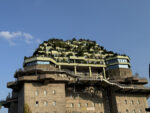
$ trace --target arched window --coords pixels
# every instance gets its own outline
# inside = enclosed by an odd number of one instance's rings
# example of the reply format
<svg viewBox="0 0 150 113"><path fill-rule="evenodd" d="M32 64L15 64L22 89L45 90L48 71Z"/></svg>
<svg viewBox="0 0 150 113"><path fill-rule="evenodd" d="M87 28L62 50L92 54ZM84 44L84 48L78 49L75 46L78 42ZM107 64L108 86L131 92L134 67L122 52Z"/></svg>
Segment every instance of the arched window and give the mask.
<svg viewBox="0 0 150 113"><path fill-rule="evenodd" d="M56 106L56 101L54 101L52 102L53 106Z"/></svg>
<svg viewBox="0 0 150 113"><path fill-rule="evenodd" d="M88 103L85 103L85 106L88 107Z"/></svg>
<svg viewBox="0 0 150 113"><path fill-rule="evenodd" d="M39 106L39 102L37 100L35 103L36 108L37 107Z"/></svg>
<svg viewBox="0 0 150 113"><path fill-rule="evenodd" d="M46 101L44 101L44 106L47 106L48 104L48 102Z"/></svg>
<svg viewBox="0 0 150 113"><path fill-rule="evenodd" d="M134 102L135 101L131 100L131 104L134 104Z"/></svg>
<svg viewBox="0 0 150 113"><path fill-rule="evenodd" d="M56 91L54 90L51 92L54 94L56 94Z"/></svg>
<svg viewBox="0 0 150 113"><path fill-rule="evenodd" d="M139 113L142 113L142 110L139 110Z"/></svg>
<svg viewBox="0 0 150 113"><path fill-rule="evenodd" d="M38 97L39 93L36 89L35 94L36 97L37 95Z"/></svg>
<svg viewBox="0 0 150 113"><path fill-rule="evenodd" d="M81 103L80 104L79 102L78 107L81 107Z"/></svg>
<svg viewBox="0 0 150 113"><path fill-rule="evenodd" d="M133 109L133 113L136 113L135 109L134 111Z"/></svg>
<svg viewBox="0 0 150 113"><path fill-rule="evenodd" d="M71 107L74 107L74 105L75 104L71 103Z"/></svg>
<svg viewBox="0 0 150 113"><path fill-rule="evenodd" d="M92 103L92 106L95 107L95 103Z"/></svg>
<svg viewBox="0 0 150 113"><path fill-rule="evenodd" d="M126 109L126 113L129 113L129 111L130 110Z"/></svg>
<svg viewBox="0 0 150 113"><path fill-rule="evenodd" d="M45 96L47 95L47 91L45 89L44 92L43 92Z"/></svg>

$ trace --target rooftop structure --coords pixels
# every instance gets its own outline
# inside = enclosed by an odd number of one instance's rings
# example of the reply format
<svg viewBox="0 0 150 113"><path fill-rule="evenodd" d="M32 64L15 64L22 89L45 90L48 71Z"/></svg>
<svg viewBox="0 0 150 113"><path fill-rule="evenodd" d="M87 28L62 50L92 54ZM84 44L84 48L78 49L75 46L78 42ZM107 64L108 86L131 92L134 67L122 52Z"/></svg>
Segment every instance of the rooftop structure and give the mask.
<svg viewBox="0 0 150 113"><path fill-rule="evenodd" d="M144 85L148 83L146 79L137 77L132 75L130 63L130 58L126 55L122 55L115 53L111 51L107 51L104 47L99 45L94 41L86 40L82 39L78 40L74 39L65 41L58 39L51 39L40 44L31 57L24 57L23 69L18 70L14 75L17 81L9 82L6 87L13 89L12 96L5 101L1 102L3 106L9 108L9 113L25 113L23 112L32 113L146 113L145 108L148 108L147 100L150 94L150 88L144 87Z"/></svg>

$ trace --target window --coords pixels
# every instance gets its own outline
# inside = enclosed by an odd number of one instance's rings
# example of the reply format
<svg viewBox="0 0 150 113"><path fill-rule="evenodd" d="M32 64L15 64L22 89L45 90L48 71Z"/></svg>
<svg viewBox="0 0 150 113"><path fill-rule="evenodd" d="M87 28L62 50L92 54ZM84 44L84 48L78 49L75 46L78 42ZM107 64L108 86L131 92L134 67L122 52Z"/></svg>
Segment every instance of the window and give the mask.
<svg viewBox="0 0 150 113"><path fill-rule="evenodd" d="M52 112L55 113L56 113L56 111Z"/></svg>
<svg viewBox="0 0 150 113"><path fill-rule="evenodd" d="M85 106L88 107L88 103L86 103Z"/></svg>
<svg viewBox="0 0 150 113"><path fill-rule="evenodd" d="M137 103L140 104L140 100L138 100Z"/></svg>
<svg viewBox="0 0 150 113"><path fill-rule="evenodd" d="M134 111L133 109L133 113L136 113L135 109Z"/></svg>
<svg viewBox="0 0 150 113"><path fill-rule="evenodd" d="M79 102L78 107L81 107L81 103L80 104Z"/></svg>
<svg viewBox="0 0 150 113"><path fill-rule="evenodd" d="M53 106L56 106L56 101L54 101L52 102Z"/></svg>
<svg viewBox="0 0 150 113"><path fill-rule="evenodd" d="M47 91L45 89L44 91L44 95L46 96L47 95Z"/></svg>
<svg viewBox="0 0 150 113"><path fill-rule="evenodd" d="M38 108L39 103L37 100L35 103L36 108L37 106Z"/></svg>
<svg viewBox="0 0 150 113"><path fill-rule="evenodd" d="M139 113L142 113L142 110L139 110Z"/></svg>
<svg viewBox="0 0 150 113"><path fill-rule="evenodd" d="M131 104L134 104L134 102L135 101L131 100Z"/></svg>
<svg viewBox="0 0 150 113"><path fill-rule="evenodd" d="M92 103L92 107L95 107L95 103Z"/></svg>
<svg viewBox="0 0 150 113"><path fill-rule="evenodd" d="M38 94L38 91L35 91L35 96L38 96L39 92Z"/></svg>
<svg viewBox="0 0 150 113"><path fill-rule="evenodd" d="M126 109L126 113L129 113L128 109Z"/></svg>
<svg viewBox="0 0 150 113"><path fill-rule="evenodd" d="M125 104L127 104L127 100L125 100Z"/></svg>
<svg viewBox="0 0 150 113"><path fill-rule="evenodd" d="M46 101L44 101L44 106L47 106L48 104L48 102Z"/></svg>
<svg viewBox="0 0 150 113"><path fill-rule="evenodd" d="M71 103L71 107L74 107L74 105L75 104Z"/></svg>
<svg viewBox="0 0 150 113"><path fill-rule="evenodd" d="M54 90L51 92L54 94L56 94L56 91Z"/></svg>

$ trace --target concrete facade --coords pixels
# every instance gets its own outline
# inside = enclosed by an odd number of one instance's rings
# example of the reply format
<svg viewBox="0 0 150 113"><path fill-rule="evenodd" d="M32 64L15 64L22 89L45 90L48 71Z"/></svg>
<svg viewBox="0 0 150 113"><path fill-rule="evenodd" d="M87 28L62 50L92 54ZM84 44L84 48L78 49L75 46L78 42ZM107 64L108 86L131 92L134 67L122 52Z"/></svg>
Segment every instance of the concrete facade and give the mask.
<svg viewBox="0 0 150 113"><path fill-rule="evenodd" d="M145 108L148 108L147 98L145 97L143 96L145 95L138 95L134 94L136 95L128 94L116 94L115 98L117 103L116 103L117 105L118 113L126 113L128 110L128 113L145 113Z"/></svg>
<svg viewBox="0 0 150 113"><path fill-rule="evenodd" d="M26 105L30 106L31 111L35 113L49 113L47 112L51 111L51 113L65 113L65 85L60 83L58 84L51 83L49 84L43 84L45 85L38 83L25 83L24 86L25 86L24 95L24 100L25 100L24 104L28 104Z"/></svg>
<svg viewBox="0 0 150 113"><path fill-rule="evenodd" d="M135 85L136 87L131 87L131 86L135 86L132 84L130 87L123 87L122 89L121 86L117 83L112 83L104 79L95 79L91 81L91 77L90 79L84 79L78 80L78 79L64 73L60 72L61 73L52 72L48 73L47 71L39 72L35 72L31 70L28 73L28 74L32 72L36 73L38 75L26 76L22 76L18 78L19 81L23 81L18 84L13 83L9 85L8 83L8 87L13 86L13 93L12 98L16 98L15 102L14 100L10 101L8 106L9 110L9 113L24 113L25 106L28 105L29 108L32 113L146 113L145 108L149 107L148 106L147 100L149 93L148 94L149 89L142 89L145 88L141 85ZM137 89L136 89L137 86L139 88ZM15 87L19 86L19 88Z"/></svg>

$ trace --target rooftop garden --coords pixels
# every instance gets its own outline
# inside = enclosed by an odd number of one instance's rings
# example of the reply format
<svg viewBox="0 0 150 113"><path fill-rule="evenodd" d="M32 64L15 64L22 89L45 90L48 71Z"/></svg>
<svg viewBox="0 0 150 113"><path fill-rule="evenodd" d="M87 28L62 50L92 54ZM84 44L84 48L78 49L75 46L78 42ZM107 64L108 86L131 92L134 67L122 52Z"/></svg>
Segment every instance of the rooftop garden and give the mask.
<svg viewBox="0 0 150 113"><path fill-rule="evenodd" d="M51 54L51 50L52 51L54 50L59 52L63 54L63 52L70 52L77 53L73 55L78 56L84 56L84 53L97 54L115 54L111 51L106 51L108 50L104 49L104 47L99 45L94 41L84 39L80 39L78 40L74 38L72 40L68 40L64 41L61 39L49 39L48 41L44 41L43 43L39 45L39 48L37 48L33 55L34 56L38 56L42 55L46 56L47 54ZM67 56L67 57L72 56L72 53L69 53Z"/></svg>
<svg viewBox="0 0 150 113"><path fill-rule="evenodd" d="M82 62L87 63L87 60L94 59L103 59L107 57L120 55L111 51L107 51L104 47L97 44L96 41L89 40L85 39L81 39L77 40L78 39L74 38L71 40L67 40L65 41L61 39L57 39L53 38L54 39L50 39L47 41L45 41L39 45L39 46L35 51L32 57L36 56L39 57L50 57L59 62L61 61L68 62L72 62L72 57L74 56L80 58L84 59L83 60ZM26 56L25 59L27 58ZM64 60L59 60L62 59Z"/></svg>

